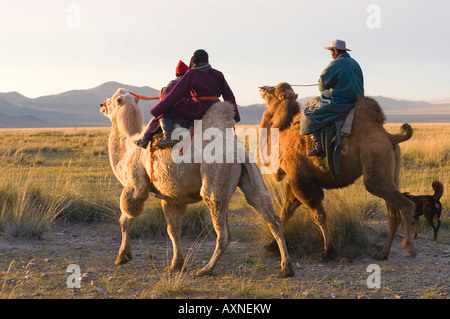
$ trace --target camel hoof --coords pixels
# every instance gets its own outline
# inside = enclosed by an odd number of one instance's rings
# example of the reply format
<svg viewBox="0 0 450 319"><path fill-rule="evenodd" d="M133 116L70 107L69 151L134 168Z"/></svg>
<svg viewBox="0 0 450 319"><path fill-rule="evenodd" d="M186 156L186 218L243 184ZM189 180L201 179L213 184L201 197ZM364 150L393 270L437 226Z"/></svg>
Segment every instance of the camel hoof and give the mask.
<svg viewBox="0 0 450 319"><path fill-rule="evenodd" d="M122 265L127 263L132 260L132 254L130 253L128 254L119 255L116 259L115 262L116 265Z"/></svg>
<svg viewBox="0 0 450 319"><path fill-rule="evenodd" d="M412 257L416 257L417 253L417 252L413 245L411 244L413 243L408 242L406 243L402 243L403 248L410 253Z"/></svg>
<svg viewBox="0 0 450 319"><path fill-rule="evenodd" d="M199 269L192 272L192 274L193 276L200 277L214 274L212 270Z"/></svg>
<svg viewBox="0 0 450 319"><path fill-rule="evenodd" d="M167 266L169 267L165 267L164 270L167 273L172 273L180 271L180 268L171 266Z"/></svg>
<svg viewBox="0 0 450 319"><path fill-rule="evenodd" d="M323 262L327 262L331 261L335 259L337 255L337 251L333 248L329 248L324 254L321 259Z"/></svg>
<svg viewBox="0 0 450 319"><path fill-rule="evenodd" d="M292 264L290 264L286 266L286 267L279 271L278 275L277 273L277 278L286 278L293 277L295 275L295 271L293 269Z"/></svg>
<svg viewBox="0 0 450 319"><path fill-rule="evenodd" d="M178 272L182 270L183 268L184 262L180 262L182 263L177 263L174 265L169 266L164 269L166 273L167 272L170 273L174 272Z"/></svg>
<svg viewBox="0 0 450 319"><path fill-rule="evenodd" d="M376 253L373 255L371 256L376 260L387 260L388 258L388 256L384 254L383 255L380 251L380 253Z"/></svg>

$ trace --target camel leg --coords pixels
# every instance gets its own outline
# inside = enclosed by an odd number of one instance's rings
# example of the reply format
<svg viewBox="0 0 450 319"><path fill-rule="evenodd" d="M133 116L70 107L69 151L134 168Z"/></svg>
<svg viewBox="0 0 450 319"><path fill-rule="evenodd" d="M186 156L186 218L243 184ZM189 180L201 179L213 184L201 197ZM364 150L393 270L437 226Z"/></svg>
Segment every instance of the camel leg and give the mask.
<svg viewBox="0 0 450 319"><path fill-rule="evenodd" d="M120 202L121 215L119 221L120 227L121 225L122 240L118 255L115 261L115 264L120 265L124 264L128 262L132 259L131 246L130 233L134 218L141 214L143 210L144 204L149 195L148 196L148 192L144 191L139 192L133 187L125 187L122 192Z"/></svg>
<svg viewBox="0 0 450 319"><path fill-rule="evenodd" d="M201 269L194 271L193 275L198 276L211 275L218 261L227 248L231 240L228 223L228 208L230 200L236 189L241 173L241 166L233 164L224 164L219 166L216 164L210 164L202 163L201 169L202 179L202 187L200 193L206 205L210 211L212 223L217 236L215 249L213 255L207 265Z"/></svg>
<svg viewBox="0 0 450 319"><path fill-rule="evenodd" d="M258 178L258 186L251 183L247 170L244 171L239 182L239 186L243 192L247 201L262 217L266 221L278 247L281 257L281 270L278 275L278 277L283 278L292 277L294 273L291 260L289 255L285 241L283 225L283 221L275 212L269 192L260 175L253 176L254 179ZM290 214L292 215L293 209Z"/></svg>
<svg viewBox="0 0 450 319"><path fill-rule="evenodd" d="M182 217L186 210L186 204L172 204L162 200L162 205L164 212L165 217L167 224L167 232L172 242L173 250L173 256L172 261L170 266L166 267L166 271L170 272L178 270L181 270L184 264L184 260L181 249L181 223Z"/></svg>
<svg viewBox="0 0 450 319"><path fill-rule="evenodd" d="M327 223L326 213L323 207L322 203L324 196L323 190L314 183L306 183L298 179L292 180L292 186L291 188L294 195L307 207L311 210L315 222L319 227L322 233L324 241L324 248L325 252L321 259L324 261L329 261L335 258L337 254L337 252L332 242L332 239Z"/></svg>
<svg viewBox="0 0 450 319"><path fill-rule="evenodd" d="M402 220L401 215L399 210L391 206L387 201L386 203L389 219L389 228L388 237L382 251L373 255L373 258L377 260L385 260L388 258L392 244L398 229L401 224Z"/></svg>
<svg viewBox="0 0 450 319"><path fill-rule="evenodd" d="M362 152L361 160L363 165L363 177L365 186L368 191L376 196L383 198L386 202L389 215L389 220L390 228L388 238L381 252L372 256L376 259L387 259L389 255L393 239L400 223L399 214L401 217L403 228L403 236L402 247L408 251L412 256L416 256L416 251L410 240L410 234L415 205L412 201L408 200L398 189L401 159L400 156L400 150L397 145L392 152L392 145L388 144L385 151L380 150L376 153L372 152Z"/></svg>
<svg viewBox="0 0 450 319"><path fill-rule="evenodd" d="M283 224L285 227L288 221L292 216L295 211L301 204L301 203L293 193L291 189L291 187L290 183L286 183L285 194L285 201L282 208L280 213L280 217L283 222Z"/></svg>
<svg viewBox="0 0 450 319"><path fill-rule="evenodd" d="M214 199L213 195L209 197L204 197L204 201L210 210L212 219L213 226L215 230L217 236L216 245L213 255L208 263L204 268L194 271L192 275L199 276L212 275L215 267L221 256L227 248L231 240L228 224L228 216L227 216L229 200L218 201Z"/></svg>
<svg viewBox="0 0 450 319"><path fill-rule="evenodd" d="M285 227L295 211L301 204L301 203L295 196L292 192L290 183L287 183L285 189L285 199L282 207L280 213L280 217L282 221L283 227ZM270 251L274 251L277 250L278 246L276 239L274 238L270 244L268 244L265 248Z"/></svg>
<svg viewBox="0 0 450 319"><path fill-rule="evenodd" d="M313 214L314 220L321 230L323 236L324 242L324 248L325 252L322 257L322 260L326 262L332 260L337 256L337 252L332 243L331 235L329 230L327 224L326 214L324 210L321 202L310 207Z"/></svg>

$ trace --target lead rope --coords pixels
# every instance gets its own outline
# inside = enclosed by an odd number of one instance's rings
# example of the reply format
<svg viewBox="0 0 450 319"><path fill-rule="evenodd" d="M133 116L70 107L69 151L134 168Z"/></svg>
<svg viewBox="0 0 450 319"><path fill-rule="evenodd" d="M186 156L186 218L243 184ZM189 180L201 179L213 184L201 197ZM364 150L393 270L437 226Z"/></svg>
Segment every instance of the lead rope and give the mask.
<svg viewBox="0 0 450 319"><path fill-rule="evenodd" d="M317 86L320 84L316 83L318 84L306 84L296 85L292 85L290 86L303 87L308 87Z"/></svg>

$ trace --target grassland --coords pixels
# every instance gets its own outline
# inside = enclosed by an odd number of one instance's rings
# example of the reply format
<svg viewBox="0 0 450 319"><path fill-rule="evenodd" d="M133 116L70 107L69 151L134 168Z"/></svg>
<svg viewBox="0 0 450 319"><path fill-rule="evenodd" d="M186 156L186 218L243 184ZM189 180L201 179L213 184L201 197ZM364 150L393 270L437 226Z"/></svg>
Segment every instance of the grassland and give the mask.
<svg viewBox="0 0 450 319"><path fill-rule="evenodd" d="M448 269L449 261L449 204L447 195L450 175L450 124L414 124L414 137L402 144L403 164L400 189L415 194L432 194L431 184L436 178L444 184L443 209L441 230L436 243L430 241L432 231L423 220L417 245L423 256L412 259L401 248L399 242L395 242L391 259L381 264L384 281L383 289L369 291L365 285L367 265L375 262L368 256L385 240L387 219L383 201L367 193L359 180L349 188L326 192L325 204L334 241L340 252L337 261L326 264L319 263L319 256L322 251L321 233L305 209L301 208L285 231L297 269L295 278L283 280L272 278L278 268L278 257L267 254L261 246L270 239L265 224L246 205L242 195L237 191L230 206L230 225L233 241L219 264L214 277L194 278L188 275L194 267L200 267L211 255L215 243L208 212L202 203L192 205L184 219L184 250L187 254L187 271L177 274L167 274L162 271L171 259L171 245L165 233L165 222L159 201L148 201L144 214L137 219L133 231L133 247L135 258L130 264L120 267L113 265L120 241L120 233L117 221L119 214L118 203L121 187L110 169L107 148L108 128L27 129L23 130L0 129L0 298L305 298L448 298L448 281L445 273L436 267L437 274L428 278L419 274L428 272L430 260ZM80 289L68 289L66 267L71 264L78 264L82 270L82 285ZM282 200L282 186L265 178L272 193L275 207L279 210ZM400 125L388 124L386 129L394 133Z"/></svg>

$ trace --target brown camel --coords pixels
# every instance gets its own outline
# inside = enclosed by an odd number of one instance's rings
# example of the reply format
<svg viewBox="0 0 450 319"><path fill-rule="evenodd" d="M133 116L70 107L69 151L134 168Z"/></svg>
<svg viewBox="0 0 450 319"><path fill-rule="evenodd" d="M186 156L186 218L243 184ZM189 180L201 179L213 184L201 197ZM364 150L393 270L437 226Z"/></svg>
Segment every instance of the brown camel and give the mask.
<svg viewBox="0 0 450 319"><path fill-rule="evenodd" d="M363 176L364 185L369 192L385 200L389 216L389 234L384 247L380 252L374 255L374 259L388 259L392 242L397 231L402 221L404 235L402 245L411 255L415 256L416 252L410 240L410 230L414 208L414 204L403 196L398 189L401 160L401 155L398 143L408 140L412 135L412 129L410 125L404 123L399 134L390 134L384 128L385 117L382 110L376 101L370 98L359 96L355 104L355 111L351 135L343 138L342 145L340 175L334 178L329 170L322 167L317 157L307 157L308 152L313 148L309 136L299 135L300 121L300 106L296 100L297 96L288 83L281 83L274 87L260 87L260 93L268 106L262 118L261 127L266 128L279 128L280 151L279 158L279 170L274 176L275 180L279 181L286 175L290 177L286 186L286 200L280 212L280 216L285 226L298 206L302 204L310 209L323 234L325 253L322 260L330 260L336 256L336 251L332 243L326 220L326 214L322 205L324 194L323 189L332 189L345 187L355 182L359 177Z"/></svg>
<svg viewBox="0 0 450 319"><path fill-rule="evenodd" d="M216 246L212 258L204 268L194 271L193 274L199 276L212 274L215 266L230 242L230 236L227 217L229 202L237 187L242 190L248 203L265 219L279 247L281 255L281 270L278 276L285 277L294 276L292 264L286 248L281 220L273 208L270 194L255 163L238 163L235 156L230 160L229 153L224 154L228 162L219 160L213 161L202 159L175 163L174 159L181 149L177 145L173 149L140 149L133 142L142 131L142 113L138 105L138 100L124 89L118 89L116 93L102 105L101 112L111 120L112 127L109 139L109 155L112 168L116 176L124 187L120 199L121 216L119 221L122 232L122 242L115 264L124 264L132 259L130 240L130 232L134 218L141 214L145 202L152 191L158 198L162 199L162 205L167 223L167 231L173 246L173 259L167 270L170 271L182 269L184 262L180 244L181 236L181 220L187 205L203 200L209 209L217 236ZM226 137L226 131L230 132L234 126L233 107L229 102L218 102L207 111L202 122L202 128L196 129L193 137L194 143L183 144L183 157L187 154L197 154L199 146L194 144L198 136L202 137L205 131L219 133ZM235 149L239 146L234 134L230 134ZM205 142L201 140L200 148L205 149Z"/></svg>

